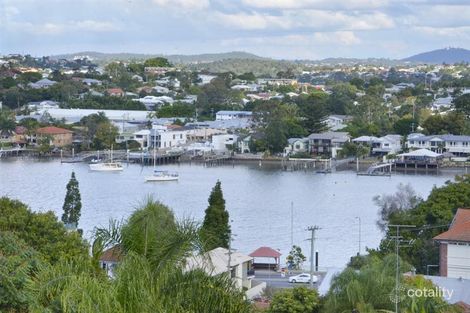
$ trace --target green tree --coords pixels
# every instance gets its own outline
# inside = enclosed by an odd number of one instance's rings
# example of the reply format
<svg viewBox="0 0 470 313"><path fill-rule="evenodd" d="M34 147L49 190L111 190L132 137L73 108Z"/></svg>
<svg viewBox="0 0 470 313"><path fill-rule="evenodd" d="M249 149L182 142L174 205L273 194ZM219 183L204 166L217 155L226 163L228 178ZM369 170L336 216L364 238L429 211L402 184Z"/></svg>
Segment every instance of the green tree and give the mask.
<svg viewBox="0 0 470 313"><path fill-rule="evenodd" d="M154 57L156 58L152 58L145 60L144 65L144 67L170 67L171 65L167 59L162 57Z"/></svg>
<svg viewBox="0 0 470 313"><path fill-rule="evenodd" d="M467 93L467 94L462 95L454 99L453 104L456 110L463 113L468 117L470 117L470 94Z"/></svg>
<svg viewBox="0 0 470 313"><path fill-rule="evenodd" d="M208 251L219 247L228 248L231 232L229 222L229 214L225 208L225 200L224 200L220 181L218 181L212 190L208 200L209 204L208 208L205 211L205 217L201 229L201 236L205 244L205 249Z"/></svg>
<svg viewBox="0 0 470 313"><path fill-rule="evenodd" d="M272 301L268 310L269 313L312 313L316 312L320 306L320 301L318 293L315 289L309 289L305 287L297 287L290 289L285 289L274 294Z"/></svg>
<svg viewBox="0 0 470 313"><path fill-rule="evenodd" d="M425 201L420 202L414 207L404 210L391 210L388 216L383 218L384 223L389 224L403 224L416 225L417 229L402 232L403 240L411 242L410 246L402 256L404 259L415 267L419 273L426 273L426 265L431 264L438 264L439 260L439 255L438 246L433 242L432 238L445 231L455 215L457 208L470 207L470 176L465 175L456 177L454 182L448 181L444 186L437 188L436 186ZM381 255L392 253L394 249L393 245L389 245L390 240L396 233L390 228L386 233L385 237L381 242L378 251Z"/></svg>
<svg viewBox="0 0 470 313"><path fill-rule="evenodd" d="M64 224L74 226L76 229L81 213L81 207L82 207L78 181L75 176L75 172L72 172L71 177L66 187L66 195L64 200L63 209L64 212L61 219Z"/></svg>
<svg viewBox="0 0 470 313"><path fill-rule="evenodd" d="M20 239L12 233L8 232L0 232L0 312L21 313L28 312L28 305L30 301L30 297L26 287L29 280L39 268L40 262L38 253L29 247Z"/></svg>
<svg viewBox="0 0 470 313"><path fill-rule="evenodd" d="M119 133L117 127L110 122L106 121L98 124L97 126L95 135L93 139L93 147L98 150L103 149L111 149Z"/></svg>
<svg viewBox="0 0 470 313"><path fill-rule="evenodd" d="M326 107L328 99L328 95L326 93L317 91L307 96L302 96L298 97L297 102L298 107L304 129L309 133L316 133L323 132L326 128L326 124L325 122L327 114Z"/></svg>
<svg viewBox="0 0 470 313"><path fill-rule="evenodd" d="M287 261L288 267L292 269L297 270L301 269L302 265L306 260L306 258L302 251L300 247L296 245L293 245L292 248L287 257Z"/></svg>
<svg viewBox="0 0 470 313"><path fill-rule="evenodd" d="M84 255L88 255L88 250L86 245L78 233L74 232L68 233L64 227L63 223L59 222L53 212L41 213L31 212L27 206L18 201L4 197L0 199L0 229L3 231L10 231L29 246L37 251L46 262L55 263L62 259L76 258Z"/></svg>
<svg viewBox="0 0 470 313"><path fill-rule="evenodd" d="M0 131L2 130L11 131L15 129L16 124L14 116L14 112L7 110L0 110Z"/></svg>

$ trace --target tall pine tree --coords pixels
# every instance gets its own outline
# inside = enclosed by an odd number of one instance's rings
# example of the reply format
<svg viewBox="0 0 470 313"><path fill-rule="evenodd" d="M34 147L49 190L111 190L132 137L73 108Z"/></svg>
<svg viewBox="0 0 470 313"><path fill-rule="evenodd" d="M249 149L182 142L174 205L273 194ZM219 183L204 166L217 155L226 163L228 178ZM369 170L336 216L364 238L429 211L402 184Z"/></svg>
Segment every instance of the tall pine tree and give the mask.
<svg viewBox="0 0 470 313"><path fill-rule="evenodd" d="M205 217L201 229L201 237L205 245L205 249L208 251L218 247L229 248L230 233L231 233L229 222L229 214L225 207L225 202L221 187L221 182L217 181L216 185L213 188L208 201L209 205L205 212Z"/></svg>
<svg viewBox="0 0 470 313"><path fill-rule="evenodd" d="M79 185L74 172L72 172L71 177L65 189L67 189L63 207L64 212L61 219L64 224L76 228L81 214L81 198L79 189Z"/></svg>

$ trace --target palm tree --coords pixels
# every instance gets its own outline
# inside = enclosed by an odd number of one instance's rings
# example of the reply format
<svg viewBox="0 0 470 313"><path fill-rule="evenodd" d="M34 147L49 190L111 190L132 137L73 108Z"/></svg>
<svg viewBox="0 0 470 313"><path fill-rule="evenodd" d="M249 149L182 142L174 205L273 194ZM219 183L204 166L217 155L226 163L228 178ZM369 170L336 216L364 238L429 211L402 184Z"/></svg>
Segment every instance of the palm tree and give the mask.
<svg viewBox="0 0 470 313"><path fill-rule="evenodd" d="M188 256L202 253L202 245L198 237L199 229L198 224L191 220L175 221L173 214L167 207L148 198L141 208L137 209L124 224L112 220L108 228L95 229L92 258L43 267L29 285L35 303L31 307L31 312L52 312L59 308L63 313L74 312L163 312L192 312L196 313L203 312L250 312L250 305L244 300L243 293L234 287L228 275L211 276L200 270L190 270L185 268L185 261ZM110 279L101 270L97 270L97 259L103 249L114 246L120 245L123 256L114 274L114 278Z"/></svg>

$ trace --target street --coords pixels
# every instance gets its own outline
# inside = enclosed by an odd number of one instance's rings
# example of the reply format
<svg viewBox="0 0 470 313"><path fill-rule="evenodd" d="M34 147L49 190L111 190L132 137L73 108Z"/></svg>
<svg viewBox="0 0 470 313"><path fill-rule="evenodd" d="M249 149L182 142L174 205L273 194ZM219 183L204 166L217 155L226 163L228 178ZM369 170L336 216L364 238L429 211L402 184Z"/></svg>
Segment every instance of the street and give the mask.
<svg viewBox="0 0 470 313"><path fill-rule="evenodd" d="M275 288L292 288L296 286L307 286L310 284L304 283L299 283L295 284L289 283L288 278L295 275L300 274L298 273L287 274L283 278L280 273L272 271L264 270L255 270L255 280L262 281L266 282L267 286ZM314 284L315 289L320 285L322 280L324 276L324 273L318 273L314 274L318 277L318 282Z"/></svg>

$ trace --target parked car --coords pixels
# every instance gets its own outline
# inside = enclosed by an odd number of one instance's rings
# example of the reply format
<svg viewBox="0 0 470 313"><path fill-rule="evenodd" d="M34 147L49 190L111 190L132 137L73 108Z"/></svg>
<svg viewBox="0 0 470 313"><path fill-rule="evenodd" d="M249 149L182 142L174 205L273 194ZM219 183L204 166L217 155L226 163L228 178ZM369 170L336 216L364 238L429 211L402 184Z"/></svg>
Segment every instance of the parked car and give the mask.
<svg viewBox="0 0 470 313"><path fill-rule="evenodd" d="M289 283L309 283L310 281L310 274L306 273L303 273L301 274L289 277ZM313 276L313 283L315 283L318 281L318 277L314 275Z"/></svg>

